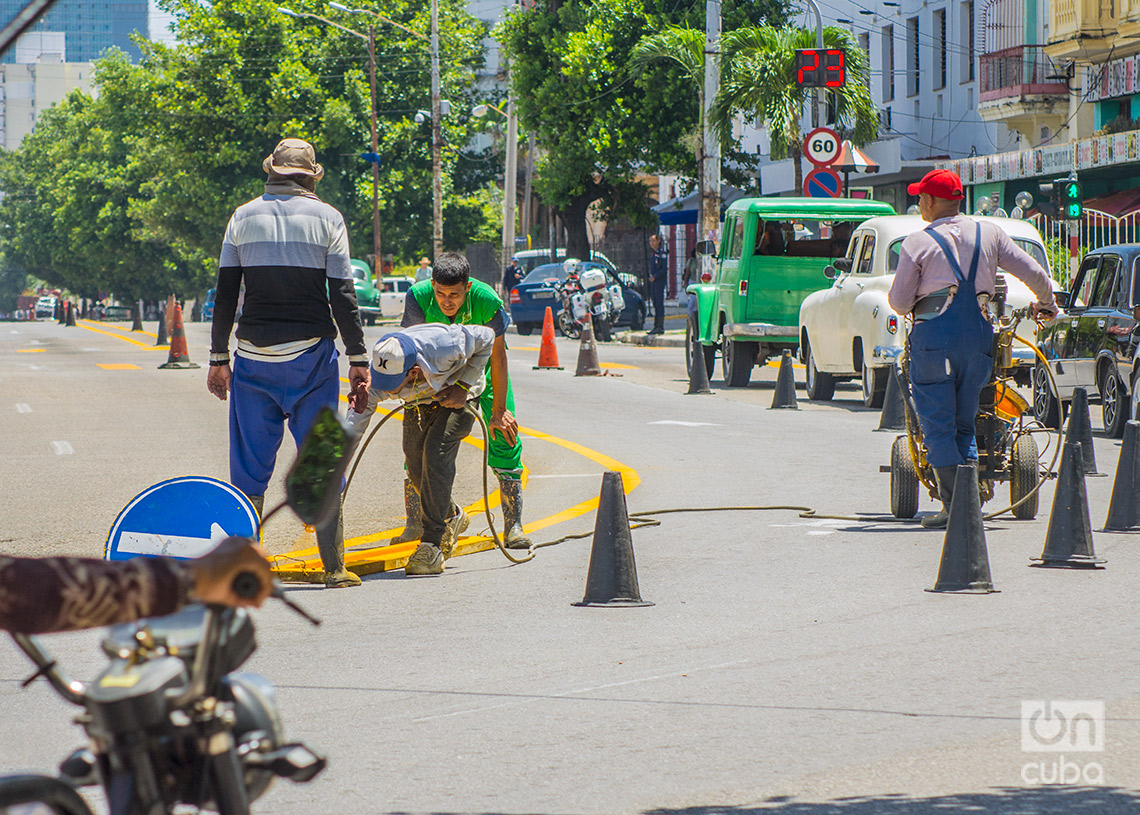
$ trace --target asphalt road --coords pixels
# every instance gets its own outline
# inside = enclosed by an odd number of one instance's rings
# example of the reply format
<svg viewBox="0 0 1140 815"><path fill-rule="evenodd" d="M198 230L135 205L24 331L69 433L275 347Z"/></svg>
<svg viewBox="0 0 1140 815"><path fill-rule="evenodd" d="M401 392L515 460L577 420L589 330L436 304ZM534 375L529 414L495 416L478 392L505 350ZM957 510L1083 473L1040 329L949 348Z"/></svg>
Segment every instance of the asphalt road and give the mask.
<svg viewBox="0 0 1140 815"><path fill-rule="evenodd" d="M1054 491L1049 482L1036 521L992 520L985 531L996 595L933 595L943 535L901 523L804 519L787 510L672 514L633 534L641 594L655 606L625 609L580 608L591 544L588 538L541 549L533 562L513 568L495 551L455 558L441 577L410 579L397 572L368 577L360 590L335 591L299 586L291 595L326 622L315 630L277 604L257 612L260 649L246 666L276 683L287 733L329 753L330 769L309 785L276 784L254 807L260 813L470 813L863 815L979 811L1005 813L1134 812L1140 800L1140 683L1135 616L1140 551L1135 535L1094 533L1104 571L1037 570L1026 565L1041 552ZM682 507L798 505L842 515L889 512L887 464L893 433L875 433L879 413L862 408L857 387L841 388L832 404L807 403L798 369L800 410L770 410L775 369L761 369L749 389L725 390L716 374L712 396L687 396L682 349L599 345L604 378L575 378L576 344L558 342L563 371L534 371L539 338L511 337L511 363L526 440L526 515L540 541L592 528L592 512L554 524L560 512L597 496L603 470L617 462L631 474L630 512ZM4 521L0 549L13 552L98 554L114 515L143 487L177 474L226 475L226 409L204 390L205 371L160 371L166 353L123 340L123 325L102 332L46 324L0 326L0 452ZM0 648L0 772L53 768L82 738L69 709L42 684L19 688L31 669L14 649ZM1103 701L1102 752L1023 752L1023 702ZM400 461L395 431L371 447L345 511L350 539L400 523ZM52 636L48 646L76 678L91 678L102 664L95 633ZM1086 481L1093 529L1103 524L1113 483L1110 476ZM477 499L478 456L473 446L461 454L457 491L463 501ZM282 519L267 532L271 550L285 551L307 537L297 521ZM1114 474L1120 444L1097 436L1100 471ZM191 356L206 361L206 327L190 325ZM1037 785L1059 768L1067 785Z"/></svg>

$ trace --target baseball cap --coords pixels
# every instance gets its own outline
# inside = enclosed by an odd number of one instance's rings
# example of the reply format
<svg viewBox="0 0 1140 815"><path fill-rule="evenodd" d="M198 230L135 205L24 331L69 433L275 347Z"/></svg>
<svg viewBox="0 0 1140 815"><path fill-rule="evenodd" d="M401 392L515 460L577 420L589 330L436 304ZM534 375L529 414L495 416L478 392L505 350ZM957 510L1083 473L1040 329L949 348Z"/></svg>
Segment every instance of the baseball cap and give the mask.
<svg viewBox="0 0 1140 815"><path fill-rule="evenodd" d="M303 175L312 177L319 181L324 176L324 170L316 161L314 147L306 141L294 138L286 138L279 142L272 154L264 159L262 166L265 173L274 172L280 175Z"/></svg>
<svg viewBox="0 0 1140 815"><path fill-rule="evenodd" d="M383 336L374 346L371 365L371 388L380 391L393 391L397 389L416 362L416 354L414 345L411 339L402 333L397 332Z"/></svg>
<svg viewBox="0 0 1140 815"><path fill-rule="evenodd" d="M938 169L928 172L919 182L908 185L908 194L915 195L925 193L937 198L949 200L962 200L965 196L961 180L957 174L952 171L943 169Z"/></svg>

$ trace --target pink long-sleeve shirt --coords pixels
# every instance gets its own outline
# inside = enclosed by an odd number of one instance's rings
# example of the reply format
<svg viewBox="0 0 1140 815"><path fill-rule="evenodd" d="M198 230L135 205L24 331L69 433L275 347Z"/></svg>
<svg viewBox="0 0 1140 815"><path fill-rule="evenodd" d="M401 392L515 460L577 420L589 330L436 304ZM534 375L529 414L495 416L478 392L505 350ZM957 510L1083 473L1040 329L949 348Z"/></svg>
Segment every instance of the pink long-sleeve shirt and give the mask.
<svg viewBox="0 0 1140 815"><path fill-rule="evenodd" d="M1017 246L1004 230L996 224L960 214L953 217L938 219L931 224L955 253L963 275L968 276L976 238L975 223L980 224L982 244L975 284L977 292L993 295L998 267L1023 281L1037 297L1039 306L1053 305L1052 283L1047 271L1028 254ZM918 301L930 294L950 286L958 286L958 281L944 252L931 236L924 230L909 235L901 245L899 263L888 297L891 307L899 314L909 314Z"/></svg>

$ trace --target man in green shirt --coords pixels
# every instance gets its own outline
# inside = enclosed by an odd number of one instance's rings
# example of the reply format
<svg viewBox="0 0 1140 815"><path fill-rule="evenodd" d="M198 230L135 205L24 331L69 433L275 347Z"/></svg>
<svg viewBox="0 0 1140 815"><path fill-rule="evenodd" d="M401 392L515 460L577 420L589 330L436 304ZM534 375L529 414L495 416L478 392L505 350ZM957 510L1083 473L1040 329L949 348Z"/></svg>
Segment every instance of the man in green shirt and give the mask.
<svg viewBox="0 0 1140 815"><path fill-rule="evenodd" d="M498 478L504 516L504 544L511 549L528 549L531 544L522 527L522 447L514 412L515 407L513 391L508 373L505 332L511 322L502 300L490 285L470 278L470 266L465 256L457 252L447 252L437 258L432 268L431 279L415 283L407 293L401 326L406 327L426 323L481 325L493 329L495 337L488 369L489 386L480 395L480 409L489 429L488 462ZM393 544L419 540L423 533L420 496L405 477L404 493L408 521L404 532L391 540ZM466 516L450 523L461 529L467 526ZM367 409L369 416L376 408L371 402ZM356 427L363 432L359 419Z"/></svg>

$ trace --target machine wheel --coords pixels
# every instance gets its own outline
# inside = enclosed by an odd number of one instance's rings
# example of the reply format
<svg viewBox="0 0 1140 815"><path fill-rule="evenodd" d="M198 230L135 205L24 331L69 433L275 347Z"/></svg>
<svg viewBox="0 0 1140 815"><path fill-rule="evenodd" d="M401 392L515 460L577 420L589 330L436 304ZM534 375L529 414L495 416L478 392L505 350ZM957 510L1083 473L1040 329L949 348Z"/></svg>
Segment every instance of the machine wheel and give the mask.
<svg viewBox="0 0 1140 815"><path fill-rule="evenodd" d="M834 397L835 379L831 374L819 372L814 363L814 354L809 341L807 345L806 364L806 387L808 398L813 401L829 401Z"/></svg>
<svg viewBox="0 0 1140 815"><path fill-rule="evenodd" d="M890 494L892 515L899 518L913 518L918 511L919 481L906 436L898 436L893 444L891 454L891 473Z"/></svg>
<svg viewBox="0 0 1140 815"><path fill-rule="evenodd" d="M747 387L757 358L758 347L756 343L747 342L725 339L723 343L722 358L722 368L725 384L729 387Z"/></svg>
<svg viewBox="0 0 1140 815"><path fill-rule="evenodd" d="M1111 438L1119 438L1123 436L1125 424L1129 418L1130 401L1125 394L1124 384L1115 373L1111 366L1106 366L1105 371L1099 384L1102 404L1102 420L1105 434Z"/></svg>
<svg viewBox="0 0 1140 815"><path fill-rule="evenodd" d="M643 304L639 304L636 309L631 321L631 331L641 331L645 328L646 311Z"/></svg>
<svg viewBox="0 0 1140 815"><path fill-rule="evenodd" d="M522 336L530 336L534 330L534 326L530 324L516 324L516 329L518 334Z"/></svg>
<svg viewBox="0 0 1140 815"><path fill-rule="evenodd" d="M1017 438L1012 448L1010 461L1011 475L1010 489L1011 503L1016 503L1035 489L1039 478L1039 454L1037 445L1032 435L1024 434ZM1039 493L1035 493L1032 497L1012 510L1014 517L1020 520L1030 520L1036 517L1039 503Z"/></svg>
<svg viewBox="0 0 1140 815"><path fill-rule="evenodd" d="M575 340L580 338L581 332L581 325L564 309L558 313L557 324L560 332L564 337Z"/></svg>
<svg viewBox="0 0 1140 815"><path fill-rule="evenodd" d="M694 343L697 332L691 317L686 324L685 349L686 375L691 376ZM715 354L715 345L704 345L696 341L704 353L706 374L711 379L714 370Z"/></svg>
<svg viewBox="0 0 1140 815"><path fill-rule="evenodd" d="M863 400L866 407L871 408L882 408L889 376L889 368L885 367L878 368L872 367L864 363L862 374Z"/></svg>
<svg viewBox="0 0 1140 815"><path fill-rule="evenodd" d="M1055 429L1060 427L1061 416L1059 401L1051 389L1048 372L1043 364L1038 362L1034 369L1032 385L1033 385L1033 410L1035 419L1047 428Z"/></svg>

